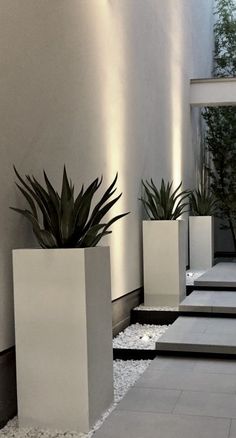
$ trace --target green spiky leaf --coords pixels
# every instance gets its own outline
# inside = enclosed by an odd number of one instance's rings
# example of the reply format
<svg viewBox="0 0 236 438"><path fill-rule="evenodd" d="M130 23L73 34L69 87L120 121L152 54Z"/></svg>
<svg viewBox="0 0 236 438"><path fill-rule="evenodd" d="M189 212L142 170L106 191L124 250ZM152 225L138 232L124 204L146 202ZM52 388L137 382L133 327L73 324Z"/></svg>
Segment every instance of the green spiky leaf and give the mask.
<svg viewBox="0 0 236 438"><path fill-rule="evenodd" d="M166 182L162 179L160 189L157 188L152 179L150 181L146 180L141 182L144 188L144 196L140 199L144 207L145 212L150 220L175 220L179 218L186 210L184 210L188 203L184 202L189 196L189 190L180 191L182 183L173 191L173 182Z"/></svg>
<svg viewBox="0 0 236 438"><path fill-rule="evenodd" d="M110 226L129 213L124 213L116 216L104 223L104 218L114 205L120 199L121 194L112 199L111 198L116 190L115 186L118 174L97 203L93 201L102 182L102 178L96 178L85 190L83 185L77 197L74 199L74 186L67 175L66 167L64 165L61 191L61 195L54 189L45 171L44 174L45 188L33 177L26 175L26 182L20 175L14 166L15 173L19 181L15 184L30 206L30 210L11 207L13 210L27 218L30 222L34 233L41 247L46 248L66 248L95 246L99 242L101 238L111 233Z"/></svg>

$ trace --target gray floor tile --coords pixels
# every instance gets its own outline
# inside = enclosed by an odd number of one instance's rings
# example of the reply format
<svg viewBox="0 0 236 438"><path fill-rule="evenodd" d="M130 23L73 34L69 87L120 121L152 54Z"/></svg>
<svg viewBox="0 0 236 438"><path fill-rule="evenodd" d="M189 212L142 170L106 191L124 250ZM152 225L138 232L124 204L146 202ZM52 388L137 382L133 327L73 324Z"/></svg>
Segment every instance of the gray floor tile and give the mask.
<svg viewBox="0 0 236 438"><path fill-rule="evenodd" d="M220 333L224 332L236 334L236 319L232 318L217 318L211 317L213 318L209 318L206 328L205 332Z"/></svg>
<svg viewBox="0 0 236 438"><path fill-rule="evenodd" d="M196 391L184 391L178 400L175 408L173 413L180 414L210 416L218 418L236 418L236 395L234 394L212 393Z"/></svg>
<svg viewBox="0 0 236 438"><path fill-rule="evenodd" d="M187 316L185 317L179 317L164 335L162 335L156 344L157 350L196 352L227 353L225 354L236 354L236 319L232 318L193 317Z"/></svg>
<svg viewBox="0 0 236 438"><path fill-rule="evenodd" d="M226 292L215 292L214 294L213 301L212 310L215 314L217 312L220 313L236 313L236 295L235 291L231 292L224 291Z"/></svg>
<svg viewBox="0 0 236 438"><path fill-rule="evenodd" d="M175 390L167 390L148 388L144 388L134 387L129 391L123 399L118 405L117 409L120 410L141 411L146 412L159 412L168 413L172 412L181 393L181 391Z"/></svg>
<svg viewBox="0 0 236 438"><path fill-rule="evenodd" d="M162 345L169 343L173 344L178 343L185 343L192 344L197 343L204 338L202 336L201 338L199 333L191 333L179 332L176 328L176 332L165 333L157 342L157 345Z"/></svg>
<svg viewBox="0 0 236 438"><path fill-rule="evenodd" d="M236 263L226 262L228 263L219 263L205 273L194 281L194 285L209 287L209 286L214 287L214 286L221 287L236 287Z"/></svg>
<svg viewBox="0 0 236 438"><path fill-rule="evenodd" d="M214 346L219 346L227 348L227 347L231 347L232 352L235 352L236 348L236 333L232 333L225 331L220 332L222 333L215 333L211 330L204 333L204 335L200 334L199 337L199 343L201 343L205 345Z"/></svg>
<svg viewBox="0 0 236 438"><path fill-rule="evenodd" d="M208 318L204 317L198 317L192 316L194 317L182 316L181 316L177 318L177 319L168 330L166 333L171 332L178 330L178 332L184 331L185 332L187 330L192 332L190 333L200 333L204 332L208 325Z"/></svg>
<svg viewBox="0 0 236 438"><path fill-rule="evenodd" d="M196 360L195 370L198 371L202 371L208 373L215 373L232 374L236 374L236 360L231 360L214 358L210 359Z"/></svg>
<svg viewBox="0 0 236 438"><path fill-rule="evenodd" d="M214 305L224 305L225 303L229 304L233 306L236 306L236 295L235 291L215 291L211 292L214 294L213 297L213 301Z"/></svg>
<svg viewBox="0 0 236 438"><path fill-rule="evenodd" d="M212 294L211 292L203 291L194 291L182 301L179 307L180 312L181 311L194 311L211 312L212 310Z"/></svg>
<svg viewBox="0 0 236 438"><path fill-rule="evenodd" d="M174 369L174 370L178 369L185 370L193 370L196 365L197 361L195 358L183 357L167 356L169 357L158 356L153 360L145 373L150 373L155 372L159 370L170 370Z"/></svg>
<svg viewBox="0 0 236 438"><path fill-rule="evenodd" d="M181 311L195 312L224 313L236 313L236 295L235 291L231 292L227 291L201 291L197 290L199 291L194 291L187 297L183 300L179 307Z"/></svg>
<svg viewBox="0 0 236 438"><path fill-rule="evenodd" d="M93 438L228 438L230 424L230 420L203 417L185 416L181 415L163 414L136 412L124 411L114 411L108 418L103 425L100 430L93 435Z"/></svg>
<svg viewBox="0 0 236 438"><path fill-rule="evenodd" d="M188 304L188 303L193 304L209 304L211 305L213 293L216 293L213 291L205 291L198 290L194 291L183 300L181 304L185 303Z"/></svg>
<svg viewBox="0 0 236 438"><path fill-rule="evenodd" d="M228 374L224 375L215 373L206 373L194 370L195 371L187 370L175 369L166 371L162 370L154 372L145 373L138 381L136 385L139 387L148 388L153 388L198 391L218 392L236 394L236 375Z"/></svg>

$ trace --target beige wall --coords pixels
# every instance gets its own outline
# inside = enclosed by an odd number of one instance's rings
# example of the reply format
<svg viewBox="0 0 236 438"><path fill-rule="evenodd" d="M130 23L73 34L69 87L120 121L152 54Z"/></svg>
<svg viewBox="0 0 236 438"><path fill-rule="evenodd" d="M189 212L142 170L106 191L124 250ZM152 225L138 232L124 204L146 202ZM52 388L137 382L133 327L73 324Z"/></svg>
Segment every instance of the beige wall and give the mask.
<svg viewBox="0 0 236 438"><path fill-rule="evenodd" d="M13 344L12 280L11 249L35 244L28 226L23 219L8 209L9 205L23 205L22 200L16 192L12 167L14 162L22 174L31 173L40 178L44 167L55 184L59 186L63 164L66 163L69 173L78 186L103 173L105 184L110 183L116 171L119 172L119 188L124 194L115 211L132 211L129 216L113 227L114 232L110 240L112 265L112 298L116 298L137 288L142 284L141 255L141 206L138 198L141 193L140 178L153 177L158 183L162 177L174 178L177 184L181 178L188 187L194 183L195 155L191 140L189 98L189 77L210 76L211 63L212 29L211 0L0 0L0 125L1 164L0 181L0 209L0 351Z"/></svg>

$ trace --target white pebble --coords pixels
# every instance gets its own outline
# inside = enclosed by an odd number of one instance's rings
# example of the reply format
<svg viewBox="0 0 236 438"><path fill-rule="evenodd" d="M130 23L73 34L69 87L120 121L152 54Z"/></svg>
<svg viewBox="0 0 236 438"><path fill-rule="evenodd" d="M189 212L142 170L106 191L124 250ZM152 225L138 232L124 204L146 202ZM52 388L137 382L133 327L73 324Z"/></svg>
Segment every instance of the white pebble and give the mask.
<svg viewBox="0 0 236 438"><path fill-rule="evenodd" d="M169 326L167 325L156 325L142 324L136 323L126 328L123 332L119 333L117 337L113 339L113 348L136 349L149 349L155 350L155 344L160 337L165 333Z"/></svg>
<svg viewBox="0 0 236 438"><path fill-rule="evenodd" d="M191 271L189 269L186 273L186 284L187 286L194 285L194 281L199 277L205 273L205 271L201 270L203 271L193 271L195 270Z"/></svg>
<svg viewBox="0 0 236 438"><path fill-rule="evenodd" d="M162 306L145 306L144 304L140 304L140 305L134 308L134 310L149 311L177 311L179 310L178 307Z"/></svg>

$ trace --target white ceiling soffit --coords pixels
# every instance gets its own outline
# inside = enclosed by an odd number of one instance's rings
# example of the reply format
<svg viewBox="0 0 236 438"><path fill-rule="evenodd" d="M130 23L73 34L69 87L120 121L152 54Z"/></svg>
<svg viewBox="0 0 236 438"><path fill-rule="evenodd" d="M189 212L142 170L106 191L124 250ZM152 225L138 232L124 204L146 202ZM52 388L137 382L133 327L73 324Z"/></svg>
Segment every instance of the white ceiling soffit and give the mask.
<svg viewBox="0 0 236 438"><path fill-rule="evenodd" d="M193 106L221 106L236 105L236 78L212 78L208 79L194 79L190 80L190 104Z"/></svg>

